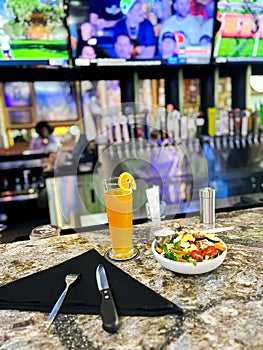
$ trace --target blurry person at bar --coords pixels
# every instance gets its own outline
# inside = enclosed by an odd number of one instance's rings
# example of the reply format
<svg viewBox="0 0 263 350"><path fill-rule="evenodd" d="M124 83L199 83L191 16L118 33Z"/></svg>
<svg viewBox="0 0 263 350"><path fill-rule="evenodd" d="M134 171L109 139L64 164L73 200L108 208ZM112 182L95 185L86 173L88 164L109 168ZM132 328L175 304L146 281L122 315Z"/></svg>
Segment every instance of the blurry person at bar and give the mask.
<svg viewBox="0 0 263 350"><path fill-rule="evenodd" d="M137 0L121 0L120 5L122 12L125 16L125 17L118 21L114 28L114 36L115 40L119 34L124 34L128 35L131 39L134 45L136 54L134 58L143 59L148 59L153 58L156 48L156 40L152 23L147 19L145 19L142 7L141 1Z"/></svg>
<svg viewBox="0 0 263 350"><path fill-rule="evenodd" d="M32 138L30 142L30 150L46 153L54 152L55 153L57 152L59 147L59 143L53 133L53 129L47 122L43 121L40 121L35 127L35 129L38 135L36 138Z"/></svg>
<svg viewBox="0 0 263 350"><path fill-rule="evenodd" d="M153 58L165 59L173 57L178 57L177 48L177 44L176 39L174 33L170 32L165 32L162 37L160 52Z"/></svg>
<svg viewBox="0 0 263 350"><path fill-rule="evenodd" d="M130 38L127 34L121 34L116 37L114 45L114 58L118 58L131 59L134 48L134 46Z"/></svg>
<svg viewBox="0 0 263 350"><path fill-rule="evenodd" d="M164 33L168 31L173 32L184 32L189 40L189 44L191 45L199 43L201 27L196 18L190 14L190 0L173 0L173 7L175 11L175 14L167 19L163 24L160 32L159 39L159 48L161 45L161 40Z"/></svg>

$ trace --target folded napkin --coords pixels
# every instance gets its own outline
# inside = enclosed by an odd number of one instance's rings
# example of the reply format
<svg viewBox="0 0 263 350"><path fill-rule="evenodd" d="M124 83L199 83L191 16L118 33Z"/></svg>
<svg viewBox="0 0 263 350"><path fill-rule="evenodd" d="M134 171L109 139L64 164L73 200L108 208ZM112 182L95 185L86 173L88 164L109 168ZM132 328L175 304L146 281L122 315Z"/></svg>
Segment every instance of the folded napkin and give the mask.
<svg viewBox="0 0 263 350"><path fill-rule="evenodd" d="M81 274L77 281L71 286L60 312L71 314L99 314L101 297L96 282L96 269L99 263L104 265L116 306L119 315L142 316L159 316L167 314L175 314L182 315L182 309L176 305L142 284L108 261L95 250L93 249L85 253L53 267L20 279L3 286L0 289L0 309L15 309L23 311L35 311L50 312L53 306L65 287L65 276L69 273L79 273Z"/></svg>

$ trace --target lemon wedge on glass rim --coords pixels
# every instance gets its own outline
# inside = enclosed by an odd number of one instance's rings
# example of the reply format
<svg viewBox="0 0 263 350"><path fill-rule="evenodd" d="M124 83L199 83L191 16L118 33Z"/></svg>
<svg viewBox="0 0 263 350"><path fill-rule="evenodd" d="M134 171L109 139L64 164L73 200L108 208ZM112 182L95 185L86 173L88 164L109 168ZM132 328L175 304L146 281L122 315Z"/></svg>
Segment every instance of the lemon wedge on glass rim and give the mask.
<svg viewBox="0 0 263 350"><path fill-rule="evenodd" d="M136 190L136 183L133 177L130 173L126 172L124 172L120 174L118 178L118 186L119 186L121 190L125 191L129 191L130 189L135 190Z"/></svg>

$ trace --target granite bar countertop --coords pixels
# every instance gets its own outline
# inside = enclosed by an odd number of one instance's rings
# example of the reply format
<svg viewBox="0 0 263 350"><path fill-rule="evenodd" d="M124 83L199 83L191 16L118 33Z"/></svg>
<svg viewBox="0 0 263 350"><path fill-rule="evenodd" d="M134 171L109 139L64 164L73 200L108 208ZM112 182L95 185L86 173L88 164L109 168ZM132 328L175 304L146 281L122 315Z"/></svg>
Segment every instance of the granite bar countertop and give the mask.
<svg viewBox="0 0 263 350"><path fill-rule="evenodd" d="M120 328L116 334L111 335L102 330L100 315L67 315L59 314L50 329L46 330L43 326L48 314L37 312L23 312L15 310L0 310L0 349L38 350L61 349L131 349L146 350L150 349L181 350L229 350L258 350L263 348L263 303L262 299L263 265L263 208L250 209L216 214L216 226L235 226L234 230L217 235L228 245L228 252L223 264L213 271L200 275L180 275L162 268L152 255L150 247L154 231L158 225L151 223L134 226L134 242L140 253L138 257L128 262L115 264L136 279L184 309L184 320L170 315L159 317L120 317ZM103 255L109 247L110 243L108 229L100 231L74 234L36 241L25 241L0 245L1 262L0 267L0 285L4 284L56 265L94 248ZM159 226L173 226L178 222L184 225L198 226L199 222L198 218L187 218L178 220L162 221Z"/></svg>

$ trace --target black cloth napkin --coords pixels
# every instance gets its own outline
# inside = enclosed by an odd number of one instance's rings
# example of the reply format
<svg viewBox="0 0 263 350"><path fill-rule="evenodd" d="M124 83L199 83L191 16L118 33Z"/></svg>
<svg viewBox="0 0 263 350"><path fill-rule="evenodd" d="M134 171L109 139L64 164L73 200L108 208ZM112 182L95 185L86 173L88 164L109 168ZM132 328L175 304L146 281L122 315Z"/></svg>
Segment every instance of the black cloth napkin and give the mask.
<svg viewBox="0 0 263 350"><path fill-rule="evenodd" d="M174 314L183 315L182 309L133 278L103 257L95 250L93 249L87 252L58 265L40 272L30 275L5 285L0 288L0 309L15 309L23 311L33 311L50 312L56 301L65 287L65 276L69 273L79 273L81 274L77 281L70 287L68 294L60 310L61 313L76 314L100 314L100 303L101 299L96 280L96 269L99 264L104 265L116 306L119 315L140 316L159 316L169 314Z"/></svg>

